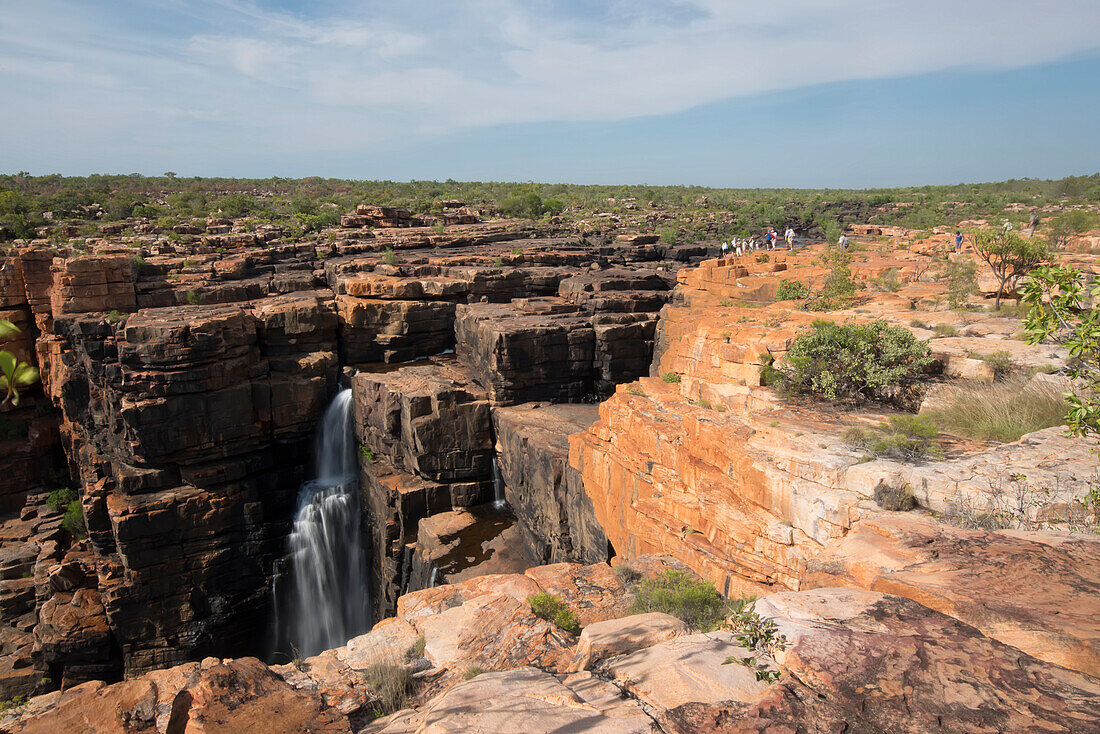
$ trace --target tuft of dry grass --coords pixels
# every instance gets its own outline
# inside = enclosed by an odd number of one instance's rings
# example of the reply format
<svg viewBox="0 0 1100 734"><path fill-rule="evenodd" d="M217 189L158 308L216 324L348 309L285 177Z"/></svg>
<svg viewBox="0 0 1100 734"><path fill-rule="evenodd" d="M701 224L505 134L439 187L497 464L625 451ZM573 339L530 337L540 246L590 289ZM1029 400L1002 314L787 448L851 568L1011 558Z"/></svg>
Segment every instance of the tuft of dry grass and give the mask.
<svg viewBox="0 0 1100 734"><path fill-rule="evenodd" d="M1013 442L1024 435L1041 429L1064 424L1067 410L1066 401L1056 385L1039 381L1010 380L991 384L977 384L957 387L946 399L946 406L921 413L945 432L981 441Z"/></svg>

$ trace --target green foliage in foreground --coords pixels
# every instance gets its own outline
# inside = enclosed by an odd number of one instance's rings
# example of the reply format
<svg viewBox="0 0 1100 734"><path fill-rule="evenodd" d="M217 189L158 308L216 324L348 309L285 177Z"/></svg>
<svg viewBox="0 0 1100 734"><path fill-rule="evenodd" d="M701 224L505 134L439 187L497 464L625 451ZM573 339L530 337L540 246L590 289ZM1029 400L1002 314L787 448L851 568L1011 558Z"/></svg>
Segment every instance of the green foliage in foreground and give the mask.
<svg viewBox="0 0 1100 734"><path fill-rule="evenodd" d="M1068 408L1066 420L1072 435L1086 436L1100 432L1100 312L1095 305L1100 299L1100 280L1089 285L1083 273L1071 267L1048 267L1035 270L1023 285L1022 300L1033 308L1024 322L1028 343L1035 344L1049 340L1067 347L1072 358L1066 373L1077 385L1072 393L1067 394Z"/></svg>
<svg viewBox="0 0 1100 734"><path fill-rule="evenodd" d="M541 593L530 596L528 600L533 613L537 616L556 625L562 629L573 634L579 634L581 628L574 614L560 599L549 593Z"/></svg>
<svg viewBox="0 0 1100 734"><path fill-rule="evenodd" d="M0 404L0 410L10 405L17 406L21 398L20 390L30 387L37 383L39 379L39 369L19 360L14 354L5 350L0 350L0 390L5 394ZM8 339L20 333L20 329L13 323L7 320L0 320L0 339Z"/></svg>
<svg viewBox="0 0 1100 734"><path fill-rule="evenodd" d="M903 404L910 396L906 394L933 362L926 342L917 340L909 330L878 321L867 324L840 324L820 320L814 322L812 330L795 339L780 366L774 367L766 377L770 380L777 379L782 390L833 401L848 400L857 402L874 401Z"/></svg>
<svg viewBox="0 0 1100 734"><path fill-rule="evenodd" d="M711 582L699 580L685 572L669 569L652 579L641 581L635 590L631 613L661 612L677 617L695 629L706 631L713 630L738 607L739 602L727 600L719 594Z"/></svg>

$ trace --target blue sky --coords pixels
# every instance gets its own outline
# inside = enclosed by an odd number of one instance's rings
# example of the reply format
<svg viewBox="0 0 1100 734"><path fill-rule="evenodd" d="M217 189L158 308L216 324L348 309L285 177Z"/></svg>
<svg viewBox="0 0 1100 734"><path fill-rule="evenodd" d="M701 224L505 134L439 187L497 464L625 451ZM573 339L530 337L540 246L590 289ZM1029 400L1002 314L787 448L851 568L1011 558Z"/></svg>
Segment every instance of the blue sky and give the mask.
<svg viewBox="0 0 1100 734"><path fill-rule="evenodd" d="M646 0L601 2L534 0L387 2L356 0L34 0L5 6L0 21L0 172L137 172L260 177L320 175L353 178L518 180L730 186L858 187L1063 176L1100 172L1100 1L928 0L918 3L883 0Z"/></svg>

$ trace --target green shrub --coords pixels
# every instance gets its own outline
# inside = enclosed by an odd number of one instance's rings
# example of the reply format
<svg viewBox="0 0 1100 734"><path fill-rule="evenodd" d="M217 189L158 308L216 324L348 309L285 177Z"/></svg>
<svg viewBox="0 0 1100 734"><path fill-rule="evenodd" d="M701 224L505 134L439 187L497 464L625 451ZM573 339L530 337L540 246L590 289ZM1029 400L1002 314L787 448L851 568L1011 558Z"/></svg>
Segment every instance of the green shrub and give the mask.
<svg viewBox="0 0 1100 734"><path fill-rule="evenodd" d="M13 710L21 707L28 702L28 696L24 695L18 695L8 699L0 701L0 714L6 713Z"/></svg>
<svg viewBox="0 0 1100 734"><path fill-rule="evenodd" d="M46 505L55 512L63 512L73 501L79 501L79 497L75 490L66 486L65 488L56 489L47 496Z"/></svg>
<svg viewBox="0 0 1100 734"><path fill-rule="evenodd" d="M864 451L874 457L884 457L907 462L917 462L927 459L943 458L943 450L936 441L939 433L934 423L926 417L909 415L893 416L886 422L869 431L851 427L844 434L845 441L855 449Z"/></svg>
<svg viewBox="0 0 1100 734"><path fill-rule="evenodd" d="M787 648L787 640L779 631L774 621L760 617L754 610L748 600L743 600L733 609L728 624L722 627L734 632L734 638L740 646L755 654L745 657L727 657L722 664L739 664L753 669L755 680L773 684L781 677L781 673L771 664L757 660L756 654L772 655Z"/></svg>
<svg viewBox="0 0 1100 734"><path fill-rule="evenodd" d="M185 303L189 305L200 305L203 301L203 296L194 290L188 290L185 294Z"/></svg>
<svg viewBox="0 0 1100 734"><path fill-rule="evenodd" d="M803 282L783 279L778 287L775 298L777 301L796 300L800 300L806 298L808 294L808 288Z"/></svg>
<svg viewBox="0 0 1100 734"><path fill-rule="evenodd" d="M760 252L756 258L757 262L762 263L766 263L770 262L770 254L766 252Z"/></svg>
<svg viewBox="0 0 1100 734"><path fill-rule="evenodd" d="M81 538L87 534L82 504L79 500L70 503L66 508L62 522L62 527L74 537Z"/></svg>
<svg viewBox="0 0 1100 734"><path fill-rule="evenodd" d="M646 397L646 392L639 386L635 385L631 385L627 388L627 392L632 395L643 397Z"/></svg>
<svg viewBox="0 0 1100 734"><path fill-rule="evenodd" d="M397 258L392 247L387 247L384 251L382 260L385 264L392 265L397 265Z"/></svg>
<svg viewBox="0 0 1100 734"><path fill-rule="evenodd" d="M862 325L842 325L827 321L815 321L812 330L795 338L777 371L781 374L780 385L784 390L828 400L875 401L893 403L906 403L912 400L911 391L918 379L932 363L927 343L916 339L907 328L888 325L884 320Z"/></svg>
<svg viewBox="0 0 1100 734"><path fill-rule="evenodd" d="M680 374L672 372L669 372L662 375L662 379L665 383L674 384L678 384L682 382L682 378Z"/></svg>
<svg viewBox="0 0 1100 734"><path fill-rule="evenodd" d="M722 597L711 582L698 580L686 572L670 569L651 579L642 581L635 590L635 594L631 609L631 613L661 612L677 617L695 629L703 631L711 631L730 614L736 603Z"/></svg>
<svg viewBox="0 0 1100 734"><path fill-rule="evenodd" d="M1057 386L1048 382L1010 380L990 385L971 384L954 389L946 398L944 407L928 411L922 414L944 431L981 441L1013 442L1028 433L1045 428L1065 424L1068 404Z"/></svg>
<svg viewBox="0 0 1100 734"><path fill-rule="evenodd" d="M359 448L362 456L366 461L370 462L374 462L376 459L376 455L374 451L367 446L361 445Z"/></svg>
<svg viewBox="0 0 1100 734"><path fill-rule="evenodd" d="M56 512L63 513L62 527L76 538L84 537L87 533L83 514L83 508L78 493L70 487L55 490L47 496L46 505Z"/></svg>
<svg viewBox="0 0 1100 734"><path fill-rule="evenodd" d="M554 624L564 630L573 634L578 634L581 628L574 614L561 600L549 593L540 593L529 597L528 601L534 614L539 617Z"/></svg>

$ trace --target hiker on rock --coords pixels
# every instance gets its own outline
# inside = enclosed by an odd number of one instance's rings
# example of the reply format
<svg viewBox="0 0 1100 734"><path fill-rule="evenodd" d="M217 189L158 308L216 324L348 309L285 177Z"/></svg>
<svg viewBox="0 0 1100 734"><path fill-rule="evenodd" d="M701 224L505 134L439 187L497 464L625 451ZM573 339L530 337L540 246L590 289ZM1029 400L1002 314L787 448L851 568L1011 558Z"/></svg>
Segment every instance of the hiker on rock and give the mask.
<svg viewBox="0 0 1100 734"><path fill-rule="evenodd" d="M956 254L961 253L962 249L963 237L960 230L957 230L955 234L955 250Z"/></svg>
<svg viewBox="0 0 1100 734"><path fill-rule="evenodd" d="M795 234L794 230L789 226L787 227L785 234L785 239L788 249L789 250L793 250L793 242Z"/></svg>

